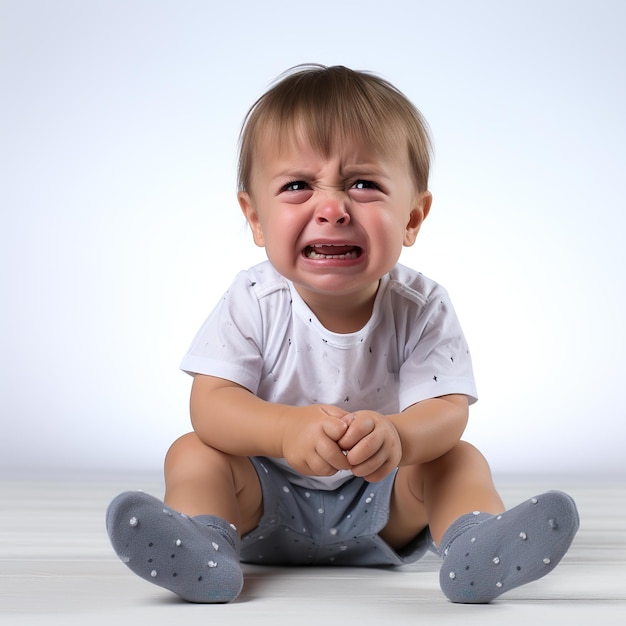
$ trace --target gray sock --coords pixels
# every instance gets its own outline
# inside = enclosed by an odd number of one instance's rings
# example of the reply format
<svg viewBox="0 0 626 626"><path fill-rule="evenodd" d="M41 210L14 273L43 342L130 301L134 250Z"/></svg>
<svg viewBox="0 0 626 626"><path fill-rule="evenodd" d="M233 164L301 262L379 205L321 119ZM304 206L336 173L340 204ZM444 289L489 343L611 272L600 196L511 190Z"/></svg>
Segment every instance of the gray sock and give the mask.
<svg viewBox="0 0 626 626"><path fill-rule="evenodd" d="M116 497L107 508L106 525L110 540L118 556L134 572L144 579L167 589L189 602L204 603L218 603L229 602L238 596L243 586L243 575L239 562L239 538L235 528L223 519L209 515L190 518L166 506L159 500L141 492L125 492Z"/></svg>
<svg viewBox="0 0 626 626"><path fill-rule="evenodd" d="M453 602L464 603L487 603L504 593L514 588L542 577L554 569L569 548L579 526L579 518L574 501L566 494L555 490L535 497L499 515L493 515L475 512L463 516L451 525L440 542L439 551L444 560L440 573L440 582L443 593Z"/></svg>

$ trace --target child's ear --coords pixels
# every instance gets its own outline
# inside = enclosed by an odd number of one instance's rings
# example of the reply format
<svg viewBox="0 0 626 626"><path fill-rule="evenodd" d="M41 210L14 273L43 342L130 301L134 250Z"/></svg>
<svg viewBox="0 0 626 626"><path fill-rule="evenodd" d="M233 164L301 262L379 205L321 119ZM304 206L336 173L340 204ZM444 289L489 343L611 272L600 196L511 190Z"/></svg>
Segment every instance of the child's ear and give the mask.
<svg viewBox="0 0 626 626"><path fill-rule="evenodd" d="M237 198L243 213L252 231L254 241L257 246L264 247L265 245L262 229L258 215L248 192L239 192Z"/></svg>
<svg viewBox="0 0 626 626"><path fill-rule="evenodd" d="M432 204L432 194L428 191L420 193L414 207L410 213L409 220L406 227L403 245L409 247L414 244L422 224L428 215Z"/></svg>

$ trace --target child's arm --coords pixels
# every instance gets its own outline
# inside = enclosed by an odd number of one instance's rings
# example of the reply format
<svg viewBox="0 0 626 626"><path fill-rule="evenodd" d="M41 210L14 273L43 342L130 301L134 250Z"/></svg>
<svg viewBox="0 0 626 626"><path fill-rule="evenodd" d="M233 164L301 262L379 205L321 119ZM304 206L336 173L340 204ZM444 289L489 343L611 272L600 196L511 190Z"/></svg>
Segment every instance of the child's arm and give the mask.
<svg viewBox="0 0 626 626"><path fill-rule="evenodd" d="M346 421L340 419L347 413L338 408L328 405L294 406L265 402L243 387L227 380L209 376L195 375L191 395L191 418L195 432L204 443L229 454L240 456L265 456L285 458L294 469L306 475L328 476L341 469L350 469L344 453L337 443L347 429Z"/></svg>
<svg viewBox="0 0 626 626"><path fill-rule="evenodd" d="M430 461L450 450L460 439L467 423L468 415L468 398L463 395L448 395L421 401L409 407L401 413L386 416L373 411L359 411L354 413L351 425L346 433L339 441L339 445L348 451L347 458L355 475L362 476L372 482L380 481L398 465L411 465Z"/></svg>
<svg viewBox="0 0 626 626"><path fill-rule="evenodd" d="M441 456L455 446L460 439L466 427L469 415L469 404L467 396L459 394L453 394L430 399L419 402L409 407L399 414L388 416L398 430L402 443L402 457L400 465L409 465L431 461Z"/></svg>

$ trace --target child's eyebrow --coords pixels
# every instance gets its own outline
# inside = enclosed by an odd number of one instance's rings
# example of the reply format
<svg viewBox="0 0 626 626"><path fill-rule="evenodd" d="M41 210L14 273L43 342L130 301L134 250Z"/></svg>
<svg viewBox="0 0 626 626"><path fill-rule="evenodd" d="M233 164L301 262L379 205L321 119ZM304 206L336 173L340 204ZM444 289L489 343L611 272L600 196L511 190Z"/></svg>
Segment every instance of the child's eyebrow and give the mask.
<svg viewBox="0 0 626 626"><path fill-rule="evenodd" d="M285 179L298 179L309 180L314 179L318 176L311 169L307 169L295 166L297 167L288 167L278 172L273 176L274 180Z"/></svg>
<svg viewBox="0 0 626 626"><path fill-rule="evenodd" d="M350 178L355 176L366 177L388 178L384 167L366 163L367 164L352 164L342 167L341 174L347 178Z"/></svg>
<svg viewBox="0 0 626 626"><path fill-rule="evenodd" d="M352 164L341 168L340 173L341 179L364 178L389 179L383 168L370 165L364 165ZM307 169L298 167L286 168L276 173L273 177L274 181L292 180L315 181L320 178L320 174L311 169Z"/></svg>

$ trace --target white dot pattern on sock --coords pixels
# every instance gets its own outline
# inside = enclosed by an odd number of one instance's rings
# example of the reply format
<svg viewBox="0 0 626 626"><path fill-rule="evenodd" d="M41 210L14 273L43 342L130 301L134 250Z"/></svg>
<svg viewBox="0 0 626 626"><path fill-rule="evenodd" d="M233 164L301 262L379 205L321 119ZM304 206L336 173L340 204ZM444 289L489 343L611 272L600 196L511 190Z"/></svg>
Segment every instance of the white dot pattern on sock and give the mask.
<svg viewBox="0 0 626 626"><path fill-rule="evenodd" d="M569 496L560 492L549 492L540 496L530 499L501 515L493 516L485 514L475 519L473 513L463 516L449 528L441 541L441 553L446 562L439 576L441 587L447 597L454 602L469 603L488 603L504 592L540 578L552 570L567 551L578 529L579 521L575 504Z"/></svg>
<svg viewBox="0 0 626 626"><path fill-rule="evenodd" d="M125 492L114 499L107 509L107 530L113 546L120 559L134 572L141 577L173 592L188 601L206 603L231 601L240 593L243 583L243 576L239 562L239 540L235 530L225 521L212 516L188 517L166 507L157 499L139 492ZM201 555L208 545L223 557L219 559L219 571L208 573L207 568L218 568L218 559L204 560ZM180 549L184 544L187 549Z"/></svg>

